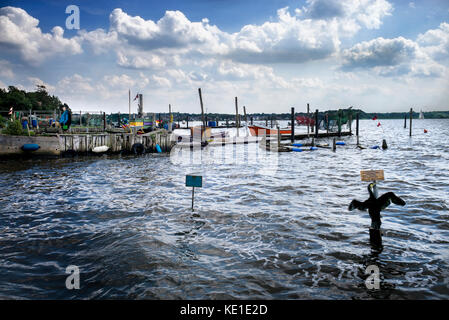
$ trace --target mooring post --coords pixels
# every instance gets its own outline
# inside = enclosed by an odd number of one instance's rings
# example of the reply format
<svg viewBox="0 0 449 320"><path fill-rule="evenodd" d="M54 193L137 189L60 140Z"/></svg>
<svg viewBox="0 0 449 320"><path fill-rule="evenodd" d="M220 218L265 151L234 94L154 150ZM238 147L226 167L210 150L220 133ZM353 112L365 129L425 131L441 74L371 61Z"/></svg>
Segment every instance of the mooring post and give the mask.
<svg viewBox="0 0 449 320"><path fill-rule="evenodd" d="M405 112L404 121L404 128L406 128L407 119L407 115Z"/></svg>
<svg viewBox="0 0 449 320"><path fill-rule="evenodd" d="M230 120L226 119L226 127L229 128L229 121Z"/></svg>
<svg viewBox="0 0 449 320"><path fill-rule="evenodd" d="M341 110L339 110L338 113L338 135L340 138L341 134Z"/></svg>
<svg viewBox="0 0 449 320"><path fill-rule="evenodd" d="M237 137L239 137L239 124L238 107L238 99L239 98L235 97L235 102L236 116L235 120L237 133Z"/></svg>
<svg viewBox="0 0 449 320"><path fill-rule="evenodd" d="M309 103L307 103L307 135L309 138L309 129L310 125L309 110Z"/></svg>
<svg viewBox="0 0 449 320"><path fill-rule="evenodd" d="M281 143L281 136L280 129L279 125L276 126L277 130L277 134L278 148L279 150Z"/></svg>
<svg viewBox="0 0 449 320"><path fill-rule="evenodd" d="M265 122L266 122L265 126L268 127L268 119L266 117Z"/></svg>
<svg viewBox="0 0 449 320"><path fill-rule="evenodd" d="M319 123L318 120L318 109L316 109L315 116L315 137L318 138Z"/></svg>
<svg viewBox="0 0 449 320"><path fill-rule="evenodd" d="M120 112L118 112L118 126L121 127L121 119ZM80 125L81 123L81 118L80 120Z"/></svg>
<svg viewBox="0 0 449 320"><path fill-rule="evenodd" d="M359 144L359 112L357 112L356 117L356 129L357 143L357 147Z"/></svg>
<svg viewBox="0 0 449 320"><path fill-rule="evenodd" d="M206 124L205 122L204 111L202 96L201 88L198 88L200 102L201 108L202 122L203 130L205 130Z"/></svg>
<svg viewBox="0 0 449 320"><path fill-rule="evenodd" d="M186 127L188 130L189 126L189 118L187 115L186 120Z"/></svg>
<svg viewBox="0 0 449 320"><path fill-rule="evenodd" d="M413 110L414 109L410 108L410 121L409 128L410 126L409 131L410 138L412 135L412 122L413 114Z"/></svg>
<svg viewBox="0 0 449 320"><path fill-rule="evenodd" d="M246 106L243 106L245 121L246 125L248 125L248 122L246 110Z"/></svg>
<svg viewBox="0 0 449 320"><path fill-rule="evenodd" d="M104 111L103 113L103 125L104 123L103 128L104 130L103 131L107 130L106 129L106 116Z"/></svg>
<svg viewBox="0 0 449 320"><path fill-rule="evenodd" d="M273 127L273 116L271 116L271 122L270 125L272 129Z"/></svg>
<svg viewBox="0 0 449 320"><path fill-rule="evenodd" d="M251 125L253 125L253 117L252 116L250 117Z"/></svg>
<svg viewBox="0 0 449 320"><path fill-rule="evenodd" d="M336 149L336 139L334 136L333 141L333 150L335 153Z"/></svg>
<svg viewBox="0 0 449 320"><path fill-rule="evenodd" d="M293 106L291 109L291 143L294 143L295 137L295 110Z"/></svg>

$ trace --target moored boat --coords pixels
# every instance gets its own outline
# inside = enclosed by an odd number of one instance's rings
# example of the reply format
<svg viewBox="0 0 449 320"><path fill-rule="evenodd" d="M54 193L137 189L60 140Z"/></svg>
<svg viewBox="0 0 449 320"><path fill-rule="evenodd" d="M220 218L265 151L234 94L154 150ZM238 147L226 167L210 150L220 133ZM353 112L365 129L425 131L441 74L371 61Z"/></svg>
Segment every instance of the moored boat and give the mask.
<svg viewBox="0 0 449 320"><path fill-rule="evenodd" d="M248 126L248 127L252 136L275 135L277 135L279 130L266 127L254 125ZM283 129L279 129L281 135L283 134L288 135L286 134L291 134L291 129L289 128L285 128Z"/></svg>

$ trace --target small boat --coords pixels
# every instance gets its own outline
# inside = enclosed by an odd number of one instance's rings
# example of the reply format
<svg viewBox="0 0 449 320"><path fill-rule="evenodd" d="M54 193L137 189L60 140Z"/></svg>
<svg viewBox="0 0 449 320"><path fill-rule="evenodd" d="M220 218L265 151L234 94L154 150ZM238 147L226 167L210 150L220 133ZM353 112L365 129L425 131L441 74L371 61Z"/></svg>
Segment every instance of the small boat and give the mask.
<svg viewBox="0 0 449 320"><path fill-rule="evenodd" d="M419 116L419 119L424 119L424 115L421 109Z"/></svg>
<svg viewBox="0 0 449 320"><path fill-rule="evenodd" d="M266 135L277 135L279 130L261 126L251 125L253 126L248 126L249 129L252 136L261 136L265 134ZM285 128L283 129L279 129L281 135L283 134L288 135L286 134L291 134L291 128Z"/></svg>

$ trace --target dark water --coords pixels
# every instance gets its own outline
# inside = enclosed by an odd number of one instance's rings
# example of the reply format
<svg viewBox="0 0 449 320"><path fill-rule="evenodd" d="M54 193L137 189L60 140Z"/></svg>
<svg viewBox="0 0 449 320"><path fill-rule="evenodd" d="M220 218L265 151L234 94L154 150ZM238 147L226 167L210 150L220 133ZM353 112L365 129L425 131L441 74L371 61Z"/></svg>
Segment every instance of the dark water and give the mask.
<svg viewBox="0 0 449 320"><path fill-rule="evenodd" d="M262 174L257 163L204 163L200 165L173 165L168 156L111 157L0 162L0 298L66 299L81 298L166 299L414 299L449 299L449 120L414 120L414 138L408 138L408 129L403 129L403 121L383 120L380 129L371 121L361 121L361 143L367 146L378 144L386 137L389 150L354 149L355 137L341 138L350 145L338 149L336 153L323 149L313 152L278 154L276 175ZM380 254L370 247L368 229L371 222L367 213L346 210L352 198L367 199L366 183L360 181L359 171L365 169L384 169L386 180L378 183L379 195L391 190L408 202L405 207L391 206L383 212L384 248ZM203 174L203 188L195 191L195 212L191 212L191 189L185 187L185 175L193 172ZM381 274L381 290L368 290L365 285L365 270L369 264L378 266ZM80 268L80 290L69 290L65 288L66 268L71 264ZM225 146L225 152L246 155L245 146Z"/></svg>

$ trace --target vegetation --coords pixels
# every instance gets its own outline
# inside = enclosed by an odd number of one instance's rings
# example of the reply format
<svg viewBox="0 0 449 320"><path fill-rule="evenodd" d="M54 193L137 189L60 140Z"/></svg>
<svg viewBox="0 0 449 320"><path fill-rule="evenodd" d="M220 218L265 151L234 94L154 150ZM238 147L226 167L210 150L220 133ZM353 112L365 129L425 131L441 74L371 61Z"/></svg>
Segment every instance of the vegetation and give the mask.
<svg viewBox="0 0 449 320"><path fill-rule="evenodd" d="M24 133L24 129L23 131L22 125L18 119L15 120L10 122L9 121L5 129L2 130L3 135L4 134L13 135L23 135Z"/></svg>
<svg viewBox="0 0 449 320"><path fill-rule="evenodd" d="M50 96L46 90L46 87L42 85L38 85L35 92L28 92L19 89L13 86L9 86L8 89L0 88L0 111L9 111L12 106L16 110L52 110L57 109L62 104L58 97L54 96Z"/></svg>

